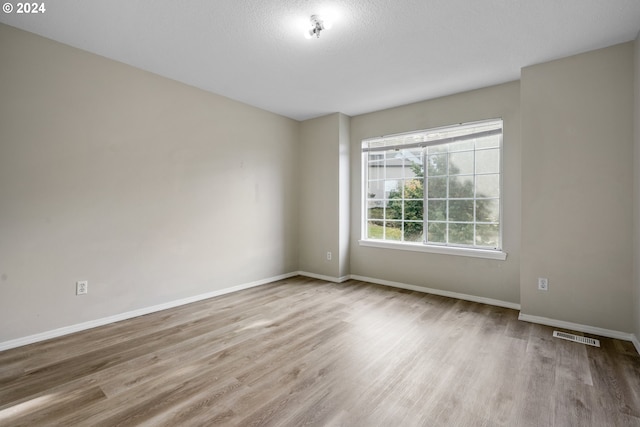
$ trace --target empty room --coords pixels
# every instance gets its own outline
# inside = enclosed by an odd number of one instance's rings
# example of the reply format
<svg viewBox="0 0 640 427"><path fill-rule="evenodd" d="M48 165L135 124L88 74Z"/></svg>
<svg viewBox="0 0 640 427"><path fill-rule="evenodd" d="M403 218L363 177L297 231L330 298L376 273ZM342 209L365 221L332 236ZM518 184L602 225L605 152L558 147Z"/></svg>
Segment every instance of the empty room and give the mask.
<svg viewBox="0 0 640 427"><path fill-rule="evenodd" d="M640 3L636 0L439 1L423 0L105 1L46 0L32 3L4 0L0 14L0 426L640 426Z"/></svg>

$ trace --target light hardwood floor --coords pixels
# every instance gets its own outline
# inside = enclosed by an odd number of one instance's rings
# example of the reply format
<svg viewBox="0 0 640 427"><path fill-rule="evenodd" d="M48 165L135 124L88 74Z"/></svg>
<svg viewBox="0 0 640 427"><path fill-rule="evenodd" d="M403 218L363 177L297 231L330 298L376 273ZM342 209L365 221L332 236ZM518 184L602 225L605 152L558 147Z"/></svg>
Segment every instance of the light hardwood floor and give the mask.
<svg viewBox="0 0 640 427"><path fill-rule="evenodd" d="M601 349L552 338L552 328L518 321L514 310L352 281L336 284L298 277L0 353L0 425L122 426L127 425L167 426L212 425L254 426L640 426L640 358L631 343L600 337Z"/></svg>

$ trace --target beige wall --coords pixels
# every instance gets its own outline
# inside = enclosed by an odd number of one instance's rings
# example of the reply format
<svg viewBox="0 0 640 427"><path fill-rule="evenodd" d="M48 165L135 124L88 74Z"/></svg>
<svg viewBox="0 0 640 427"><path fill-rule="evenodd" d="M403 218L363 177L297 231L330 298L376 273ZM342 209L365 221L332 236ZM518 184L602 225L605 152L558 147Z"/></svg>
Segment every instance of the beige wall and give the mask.
<svg viewBox="0 0 640 427"><path fill-rule="evenodd" d="M340 278L350 275L350 208L351 198L350 188L351 184L350 179L350 121L350 117L340 113L339 120L339 224L339 270L338 274Z"/></svg>
<svg viewBox="0 0 640 427"><path fill-rule="evenodd" d="M351 274L482 297L513 303L519 303L520 223L520 91L518 81L501 85L354 117L351 121L351 181ZM437 254L365 247L359 245L361 226L361 141L365 138L459 123L500 117L504 119L503 222L503 248L508 254L506 261L502 261Z"/></svg>
<svg viewBox="0 0 640 427"><path fill-rule="evenodd" d="M325 276L336 279L348 274L348 246L345 242L348 237L348 199L349 171L348 132L349 118L342 114L337 113L301 122L299 162L300 171L299 240L300 253L299 258L299 266L301 271ZM332 252L332 260L327 260L327 252Z"/></svg>
<svg viewBox="0 0 640 427"><path fill-rule="evenodd" d="M299 123L294 121L5 26L0 24L0 342L295 271L297 267L298 154ZM89 280L89 295L74 296L76 280Z"/></svg>
<svg viewBox="0 0 640 427"><path fill-rule="evenodd" d="M633 279L634 283L634 333L637 339L640 339L640 32L634 43L634 99L635 103L634 108L634 123L635 127L634 152L634 186L633 190L634 210L634 248L633 257L634 275Z"/></svg>
<svg viewBox="0 0 640 427"><path fill-rule="evenodd" d="M633 115L633 84L632 43L628 43L529 67L523 69L521 83L522 123L522 261L520 270L521 306L524 314L544 317L625 332L632 332L632 251ZM549 292L537 291L537 277L548 277Z"/></svg>

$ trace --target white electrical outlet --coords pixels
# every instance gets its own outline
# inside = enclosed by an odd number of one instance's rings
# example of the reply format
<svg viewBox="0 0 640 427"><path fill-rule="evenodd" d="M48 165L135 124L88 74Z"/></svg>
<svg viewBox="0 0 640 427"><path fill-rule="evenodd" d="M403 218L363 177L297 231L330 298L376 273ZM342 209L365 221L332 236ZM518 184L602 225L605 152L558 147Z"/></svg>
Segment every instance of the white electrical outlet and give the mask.
<svg viewBox="0 0 640 427"><path fill-rule="evenodd" d="M544 291L548 291L548 279L546 278L538 278L538 290Z"/></svg>
<svg viewBox="0 0 640 427"><path fill-rule="evenodd" d="M326 257L326 258L329 262L332 258L332 254L331 252L327 252Z"/></svg>
<svg viewBox="0 0 640 427"><path fill-rule="evenodd" d="M87 294L88 292L88 281L84 280L86 281L77 281L76 284L76 295L80 295Z"/></svg>

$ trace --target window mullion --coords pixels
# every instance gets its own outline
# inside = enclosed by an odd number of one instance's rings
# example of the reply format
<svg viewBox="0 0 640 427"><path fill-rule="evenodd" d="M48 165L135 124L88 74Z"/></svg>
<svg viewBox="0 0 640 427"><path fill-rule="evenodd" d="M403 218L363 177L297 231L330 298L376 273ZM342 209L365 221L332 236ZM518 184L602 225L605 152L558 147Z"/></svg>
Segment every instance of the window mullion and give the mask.
<svg viewBox="0 0 640 427"><path fill-rule="evenodd" d="M423 148L421 152L422 159L423 177L423 235L423 243L427 244L428 240L428 225L429 221L428 214L428 193L427 178L428 174L427 161L428 156L426 155L427 148Z"/></svg>
<svg viewBox="0 0 640 427"><path fill-rule="evenodd" d="M476 141L474 141L473 160L473 193L472 191L473 197L473 235L472 246L476 244L477 220L477 216L476 208L477 204L476 183Z"/></svg>
<svg viewBox="0 0 640 427"><path fill-rule="evenodd" d="M387 156L385 152L383 160L384 169L383 180L383 187L382 192L383 190L382 205L383 206L382 213L382 236L383 240L386 240L387 216L386 210L388 201L387 196L387 189L386 191L387 185Z"/></svg>
<svg viewBox="0 0 640 427"><path fill-rule="evenodd" d="M400 204L401 202L400 217L400 241L404 241L405 229L405 206L406 190L405 186L406 182L406 170L407 162L406 153L402 150L402 163L401 186L401 199Z"/></svg>
<svg viewBox="0 0 640 427"><path fill-rule="evenodd" d="M450 179L449 168L450 156L449 149L447 149L446 155L445 174L446 179L445 208L445 239L445 244L448 245L449 243L450 215L449 217L450 194L449 195L450 187Z"/></svg>

